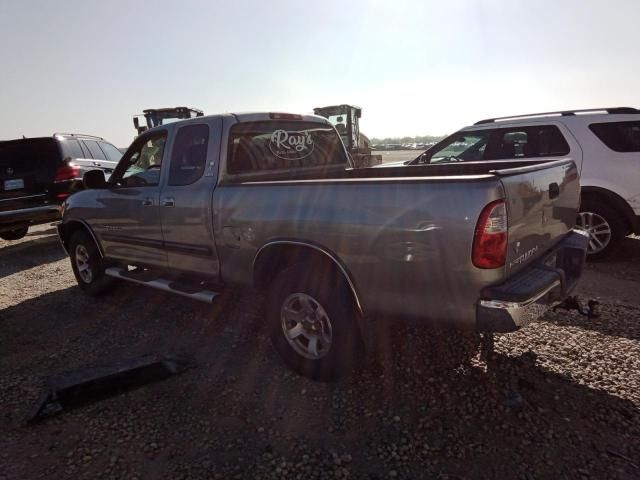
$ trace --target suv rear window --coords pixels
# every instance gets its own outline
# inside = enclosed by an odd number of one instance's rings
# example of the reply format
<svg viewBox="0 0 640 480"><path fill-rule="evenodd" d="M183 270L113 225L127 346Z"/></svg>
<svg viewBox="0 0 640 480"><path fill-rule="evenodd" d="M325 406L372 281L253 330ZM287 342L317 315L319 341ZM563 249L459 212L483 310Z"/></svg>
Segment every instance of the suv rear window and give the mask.
<svg viewBox="0 0 640 480"><path fill-rule="evenodd" d="M617 152L640 152L640 121L627 121L625 122L617 122L599 123L589 125L590 130L609 148Z"/></svg>
<svg viewBox="0 0 640 480"><path fill-rule="evenodd" d="M7 168L11 167L16 171L23 167L33 167L37 165L43 165L47 162L51 162L55 167L61 158L58 146L54 139L49 137L44 138L35 138L0 142L0 167Z"/></svg>
<svg viewBox="0 0 640 480"><path fill-rule="evenodd" d="M310 122L263 121L242 123L232 127L230 137L227 169L230 174L298 169L302 170L333 165L343 165L347 163L346 153L339 136L330 125Z"/></svg>

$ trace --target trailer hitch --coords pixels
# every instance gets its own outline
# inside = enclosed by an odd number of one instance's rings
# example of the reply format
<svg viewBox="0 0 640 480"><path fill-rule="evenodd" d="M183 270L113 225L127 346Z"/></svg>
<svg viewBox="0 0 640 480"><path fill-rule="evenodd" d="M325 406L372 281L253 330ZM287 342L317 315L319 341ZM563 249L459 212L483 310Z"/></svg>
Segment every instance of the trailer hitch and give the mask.
<svg viewBox="0 0 640 480"><path fill-rule="evenodd" d="M570 296L563 301L559 304L553 307L554 312L558 309L568 310L566 311L574 310L578 311L582 315L588 317L589 319L596 318L600 317L599 308L599 302L595 300L588 300L586 308L583 306L577 296Z"/></svg>
<svg viewBox="0 0 640 480"><path fill-rule="evenodd" d="M43 394L26 419L28 423L32 423L74 407L90 403L125 392L144 385L162 380L182 372L195 365L193 361L186 357L171 355L164 356L149 354L130 359L110 365L96 366L63 373L49 378L47 382L47 390Z"/></svg>

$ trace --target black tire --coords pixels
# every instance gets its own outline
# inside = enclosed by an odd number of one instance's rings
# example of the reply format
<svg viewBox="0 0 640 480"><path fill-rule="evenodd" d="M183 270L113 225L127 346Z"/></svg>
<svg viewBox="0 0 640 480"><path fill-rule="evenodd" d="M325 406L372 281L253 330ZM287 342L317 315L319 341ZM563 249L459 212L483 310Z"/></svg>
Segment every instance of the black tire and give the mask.
<svg viewBox="0 0 640 480"><path fill-rule="evenodd" d="M607 204L589 199L587 199L582 202L579 216L577 222L577 226L584 227L583 223L589 214L594 214L594 218L598 221L598 217L604 220L609 227L611 234L604 247L599 247L602 242L602 237L598 240L593 237L593 233L590 232L590 238L589 249L587 253L587 260L599 260L605 258L613 252L628 232L625 222L621 215Z"/></svg>
<svg viewBox="0 0 640 480"><path fill-rule="evenodd" d="M17 227L15 229L7 231L0 233L0 238L9 241L21 239L27 235L29 228L27 224L23 226Z"/></svg>
<svg viewBox="0 0 640 480"><path fill-rule="evenodd" d="M104 263L93 240L85 231L78 231L73 234L69 244L69 251L73 272L80 288L86 293L93 296L101 295L109 290L114 283L114 279L105 275L104 271L106 267L105 261Z"/></svg>
<svg viewBox="0 0 640 480"><path fill-rule="evenodd" d="M357 312L348 286L343 279L337 279L328 269L308 264L298 264L286 269L279 274L269 289L266 306L266 319L272 343L275 348L287 365L300 374L314 380L327 381L334 380L349 373L359 364L363 357L364 349L358 327ZM314 308L315 320L303 320L295 325L306 330L293 340L287 340L284 324L288 321L283 319L283 310L286 305L294 309L297 301L300 305L299 298L315 306L314 301L322 308ZM328 348L322 348L322 341L318 341L319 358L308 358L296 350L310 350L311 341L306 335L313 335L321 330L317 325L309 326L308 322L326 325L326 322L317 321L324 312L328 321L331 339ZM328 336L316 335L323 338Z"/></svg>

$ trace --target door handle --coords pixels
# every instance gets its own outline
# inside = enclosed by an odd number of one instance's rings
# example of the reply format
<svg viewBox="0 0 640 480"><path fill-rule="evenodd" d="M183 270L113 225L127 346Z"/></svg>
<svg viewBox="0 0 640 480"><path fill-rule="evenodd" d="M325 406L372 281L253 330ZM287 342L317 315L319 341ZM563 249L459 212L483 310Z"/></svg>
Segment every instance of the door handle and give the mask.
<svg viewBox="0 0 640 480"><path fill-rule="evenodd" d="M558 183L554 182L550 184L549 185L549 199L553 199L558 197L560 193L560 189Z"/></svg>
<svg viewBox="0 0 640 480"><path fill-rule="evenodd" d="M153 201L152 198L148 197L143 199L142 204L144 206L151 206L153 205Z"/></svg>
<svg viewBox="0 0 640 480"><path fill-rule="evenodd" d="M163 200L163 206L168 207L175 207L175 199L172 197L168 197Z"/></svg>

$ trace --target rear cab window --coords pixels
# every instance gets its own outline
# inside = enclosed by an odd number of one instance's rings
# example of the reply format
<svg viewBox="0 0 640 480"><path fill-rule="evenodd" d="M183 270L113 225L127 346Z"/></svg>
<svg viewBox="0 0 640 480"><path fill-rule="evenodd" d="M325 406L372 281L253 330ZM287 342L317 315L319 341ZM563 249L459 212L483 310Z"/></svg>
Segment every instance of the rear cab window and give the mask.
<svg viewBox="0 0 640 480"><path fill-rule="evenodd" d="M640 152L640 121L626 121L624 122L611 122L590 124L589 128L595 135L602 142L613 151L626 153L631 152Z"/></svg>
<svg viewBox="0 0 640 480"><path fill-rule="evenodd" d="M321 123L298 121L278 121L247 122L234 125L231 129L229 139L227 163L227 173L248 176L262 176L269 173L304 172L320 178L332 167L345 167L348 163L345 150L339 136L331 125Z"/></svg>
<svg viewBox="0 0 640 480"><path fill-rule="evenodd" d="M502 128L458 132L447 138L435 146L428 152L430 156L430 163L473 161L487 161L508 159L553 157L569 155L570 147L558 127L554 125L530 126Z"/></svg>

